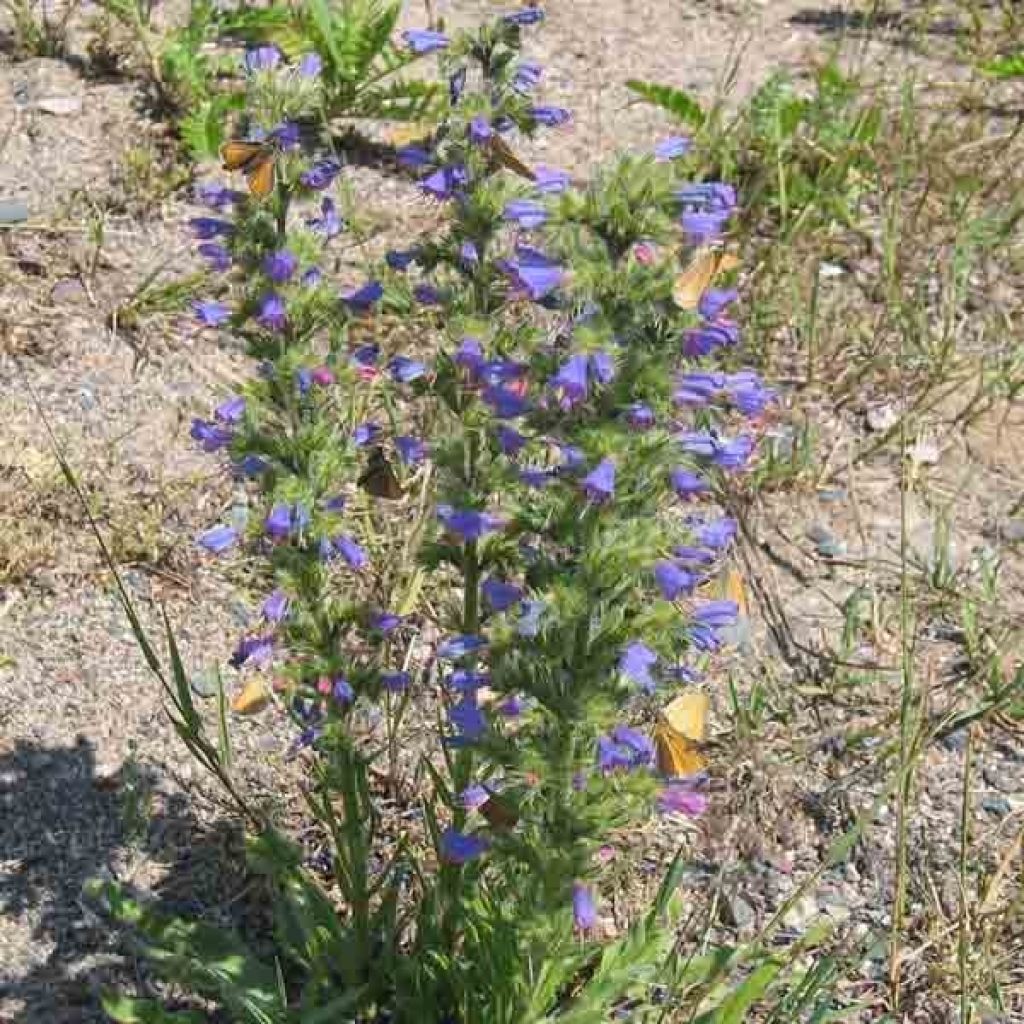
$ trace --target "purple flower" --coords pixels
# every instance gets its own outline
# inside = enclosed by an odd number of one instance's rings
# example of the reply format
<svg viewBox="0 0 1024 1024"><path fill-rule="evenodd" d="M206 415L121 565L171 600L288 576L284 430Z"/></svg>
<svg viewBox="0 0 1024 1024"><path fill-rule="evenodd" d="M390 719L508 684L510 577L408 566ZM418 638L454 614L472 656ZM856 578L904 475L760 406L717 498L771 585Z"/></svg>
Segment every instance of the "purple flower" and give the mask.
<svg viewBox="0 0 1024 1024"><path fill-rule="evenodd" d="M661 560L655 564L654 573L656 583L664 598L670 601L674 601L682 594L690 594L698 583L698 577L669 560Z"/></svg>
<svg viewBox="0 0 1024 1024"><path fill-rule="evenodd" d="M199 443L203 451L211 453L229 446L235 435L231 429L220 424L200 419L193 419L190 431L190 437Z"/></svg>
<svg viewBox="0 0 1024 1024"><path fill-rule="evenodd" d="M527 439L520 433L514 429L504 424L499 424L496 432L499 446L503 454L510 456L514 456L522 450L527 443Z"/></svg>
<svg viewBox="0 0 1024 1024"><path fill-rule="evenodd" d="M344 303L355 311L366 311L383 297L384 291L383 287L379 282L372 281L342 294L341 298Z"/></svg>
<svg viewBox="0 0 1024 1024"><path fill-rule="evenodd" d="M701 211L697 212L686 212L682 214L680 221L689 243L695 246L702 245L718 240L721 236L726 222L731 215L731 211L722 211L708 212Z"/></svg>
<svg viewBox="0 0 1024 1024"><path fill-rule="evenodd" d="M374 342L359 345L352 353L352 362L362 368L374 368L380 356L380 345Z"/></svg>
<svg viewBox="0 0 1024 1024"><path fill-rule="evenodd" d="M738 291L734 289L722 289L710 288L704 292L699 301L698 310L701 316L710 321L714 321L724 309L738 298Z"/></svg>
<svg viewBox="0 0 1024 1024"><path fill-rule="evenodd" d="M673 399L677 404L699 406L707 405L718 395L725 383L725 376L719 373L697 372L692 372L682 376L673 395Z"/></svg>
<svg viewBox="0 0 1024 1024"><path fill-rule="evenodd" d="M453 107L458 104L464 92L467 79L467 67L464 65L457 68L450 76L448 84L450 105Z"/></svg>
<svg viewBox="0 0 1024 1024"><path fill-rule="evenodd" d="M712 324L706 324L700 327L687 330L684 334L682 349L684 355L691 358L700 358L709 354L719 347L735 346L739 340L739 329L736 325L723 322Z"/></svg>
<svg viewBox="0 0 1024 1024"><path fill-rule="evenodd" d="M540 631L540 620L545 608L544 602L539 600L525 600L522 605L522 614L516 624L517 633L521 636L529 638L536 637Z"/></svg>
<svg viewBox="0 0 1024 1024"><path fill-rule="evenodd" d="M635 429L640 430L647 430L651 428L655 425L655 415L652 409L648 406L642 403L633 403L626 411L627 422Z"/></svg>
<svg viewBox="0 0 1024 1024"><path fill-rule="evenodd" d="M606 773L620 769L630 770L648 765L654 760L654 747L650 740L640 732L624 726L619 726L608 736L599 737L597 744L597 761L599 770Z"/></svg>
<svg viewBox="0 0 1024 1024"><path fill-rule="evenodd" d="M381 434L382 429L378 424L371 422L366 422L357 425L353 432L352 439L356 447L363 447L377 438Z"/></svg>
<svg viewBox="0 0 1024 1024"><path fill-rule="evenodd" d="M544 19L544 11L536 7L528 7L503 16L502 21L506 24L520 26L520 27L533 25Z"/></svg>
<svg viewBox="0 0 1024 1024"><path fill-rule="evenodd" d="M236 423L240 421L244 415L246 404L245 399L241 396L236 395L230 397L221 403L215 408L214 413L215 418L220 421L226 423Z"/></svg>
<svg viewBox="0 0 1024 1024"><path fill-rule="evenodd" d="M700 475L683 467L677 467L671 470L670 477L671 484L679 498L688 499L700 494L707 493L710 488L708 482Z"/></svg>
<svg viewBox="0 0 1024 1024"><path fill-rule="evenodd" d="M349 535L340 534L332 539L331 543L335 552L340 555L350 568L357 571L365 567L369 562L368 556L363 548L353 539Z"/></svg>
<svg viewBox="0 0 1024 1024"><path fill-rule="evenodd" d="M450 638L440 644L437 650L438 657L448 659L457 659L474 652L485 646L486 641L480 636L472 634L462 634Z"/></svg>
<svg viewBox="0 0 1024 1024"><path fill-rule="evenodd" d="M519 392L503 386L491 386L486 388L481 395L483 402L489 406L494 415L500 419L511 419L524 415L530 408L530 402Z"/></svg>
<svg viewBox="0 0 1024 1024"><path fill-rule="evenodd" d="M427 371L426 365L422 362L403 356L395 356L388 364L388 368L393 378L397 383L408 384L424 376Z"/></svg>
<svg viewBox="0 0 1024 1024"><path fill-rule="evenodd" d="M465 834L449 827L442 833L440 843L442 859L451 864L461 865L482 855L487 849L489 845L488 840L481 836Z"/></svg>
<svg viewBox="0 0 1024 1024"><path fill-rule="evenodd" d="M495 133L488 119L482 115L476 115L471 120L468 127L468 136L470 141L476 145L480 145L487 141Z"/></svg>
<svg viewBox="0 0 1024 1024"><path fill-rule="evenodd" d="M243 638L229 660L231 667L238 669L245 665L251 665L261 669L266 668L273 656L273 639L268 636L253 636Z"/></svg>
<svg viewBox="0 0 1024 1024"><path fill-rule="evenodd" d="M615 481L615 465L611 458L604 458L596 468L583 478L582 487L589 501L596 503L603 503L614 497Z"/></svg>
<svg viewBox="0 0 1024 1024"><path fill-rule="evenodd" d="M235 227L230 222L210 217L192 218L189 223L197 240L206 241L219 237L229 237L234 233Z"/></svg>
<svg viewBox="0 0 1024 1024"><path fill-rule="evenodd" d="M296 148L300 142L300 130L297 123L290 121L282 121L270 134L270 138L275 141L280 148L287 150Z"/></svg>
<svg viewBox="0 0 1024 1024"><path fill-rule="evenodd" d="M297 387L301 395L306 396L311 389L313 382L313 375L311 370L305 366L296 371L295 378Z"/></svg>
<svg viewBox="0 0 1024 1024"><path fill-rule="evenodd" d="M727 517L703 524L694 531L698 543L719 551L728 546L736 536L737 528L737 520Z"/></svg>
<svg viewBox="0 0 1024 1024"><path fill-rule="evenodd" d="M197 318L203 326L214 327L221 325L229 319L231 314L229 307L217 301L197 301L192 304Z"/></svg>
<svg viewBox="0 0 1024 1024"><path fill-rule="evenodd" d="M550 385L559 393L561 404L566 408L586 399L588 391L589 379L589 356L578 354L569 357L550 381Z"/></svg>
<svg viewBox="0 0 1024 1024"><path fill-rule="evenodd" d="M515 251L516 259L505 263L505 268L511 277L516 288L535 301L543 298L559 287L565 276L564 269L539 251L530 247L519 245Z"/></svg>
<svg viewBox="0 0 1024 1024"><path fill-rule="evenodd" d="M253 477L258 476L265 472L270 468L270 464L267 460L260 456L250 454L243 457L236 465L237 472L245 477Z"/></svg>
<svg viewBox="0 0 1024 1024"><path fill-rule="evenodd" d="M292 509L286 504L277 503L273 505L264 523L265 531L272 540L281 541L288 537L292 530L293 524L293 518Z"/></svg>
<svg viewBox="0 0 1024 1024"><path fill-rule="evenodd" d="M471 241L465 241L460 245L458 257L460 265L466 272L470 272L478 265L480 260L478 247Z"/></svg>
<svg viewBox="0 0 1024 1024"><path fill-rule="evenodd" d="M656 664L658 660L657 656L651 649L641 642L635 641L627 645L619 661L619 671L637 685L645 692L650 693L656 689L656 682L651 674L651 670Z"/></svg>
<svg viewBox="0 0 1024 1024"><path fill-rule="evenodd" d="M548 218L548 211L539 201L528 199L514 199L506 203L503 212L504 221L517 223L519 227L528 230L534 229L543 225Z"/></svg>
<svg viewBox="0 0 1024 1024"><path fill-rule="evenodd" d="M484 599L493 611L502 612L522 600L524 593L520 586L500 580L493 577L490 577L483 582L481 589Z"/></svg>
<svg viewBox="0 0 1024 1024"><path fill-rule="evenodd" d="M279 331L284 329L287 323L286 305L282 297L272 292L266 295L261 301L257 321L264 328L271 331Z"/></svg>
<svg viewBox="0 0 1024 1024"><path fill-rule="evenodd" d="M449 712L449 719L457 732L457 742L471 742L479 739L485 733L487 726L486 718L477 704L474 696L467 696L451 708Z"/></svg>
<svg viewBox="0 0 1024 1024"><path fill-rule="evenodd" d="M518 477L521 483L529 487L540 489L548 486L554 483L557 478L556 474L553 470L534 467L527 467L519 471Z"/></svg>
<svg viewBox="0 0 1024 1024"><path fill-rule="evenodd" d="M261 608L261 614L268 622L279 623L285 618L288 612L290 602L288 596L282 589L278 588L273 591L264 601Z"/></svg>
<svg viewBox="0 0 1024 1024"><path fill-rule="evenodd" d="M315 78L321 73L323 66L322 58L315 52L311 52L304 55L299 62L298 69L300 76L307 78Z"/></svg>
<svg viewBox="0 0 1024 1024"><path fill-rule="evenodd" d="M734 209L737 203L736 189L731 185L719 182L706 182L687 186L677 190L675 196L678 202L684 206L700 210L725 211L730 211Z"/></svg>
<svg viewBox="0 0 1024 1024"><path fill-rule="evenodd" d="M281 51L275 46L265 45L247 51L244 57L244 66L246 71L251 74L263 71L272 70L280 65L282 58Z"/></svg>
<svg viewBox="0 0 1024 1024"><path fill-rule="evenodd" d="M396 157L399 164L404 167L411 169L420 168L431 164L431 154L427 150L420 146L412 145L407 145L399 148L396 152Z"/></svg>
<svg viewBox="0 0 1024 1024"><path fill-rule="evenodd" d="M692 147L692 143L689 138L682 136L671 136L657 143L654 148L654 154L657 160L672 160L684 156Z"/></svg>
<svg viewBox="0 0 1024 1024"><path fill-rule="evenodd" d="M470 372L470 376L476 377L484 366L485 362L481 345L478 339L468 336L463 338L455 352L453 360L455 364Z"/></svg>
<svg viewBox="0 0 1024 1024"><path fill-rule="evenodd" d="M415 285L413 289L413 296L415 300L425 305L441 305L444 301L444 295L441 290L431 283L422 282Z"/></svg>
<svg viewBox="0 0 1024 1024"><path fill-rule="evenodd" d="M392 693L403 693L408 689L411 683L411 677L409 673L404 671L381 673L381 684L388 691Z"/></svg>
<svg viewBox="0 0 1024 1024"><path fill-rule="evenodd" d="M400 460L407 466L415 466L422 462L426 455L427 449L425 442L412 436L403 435L395 437L394 444Z"/></svg>
<svg viewBox="0 0 1024 1024"><path fill-rule="evenodd" d="M469 786L459 794L460 803L463 808L468 811L476 810L484 804L490 798L490 794L486 788L478 783L474 783Z"/></svg>
<svg viewBox="0 0 1024 1024"><path fill-rule="evenodd" d="M331 685L331 695L333 699L339 703L346 704L351 704L355 698L355 694L349 682L342 676L338 676L333 679Z"/></svg>
<svg viewBox="0 0 1024 1024"><path fill-rule="evenodd" d="M375 612L371 614L369 622L371 628L386 634L393 631L401 625L403 621L403 617L393 612L384 611L382 612Z"/></svg>
<svg viewBox="0 0 1024 1024"><path fill-rule="evenodd" d="M223 272L229 269L232 261L231 256L227 248L218 243L209 242L198 245L198 252L206 261L210 269L217 272Z"/></svg>
<svg viewBox="0 0 1024 1024"><path fill-rule="evenodd" d="M741 371L729 376L725 389L731 403L746 417L758 417L770 402L774 400L775 394L773 390L765 387L757 374L751 371Z"/></svg>
<svg viewBox="0 0 1024 1024"><path fill-rule="evenodd" d="M332 370L326 366L320 366L313 369L311 373L312 383L322 387L329 387L335 383L335 376Z"/></svg>
<svg viewBox="0 0 1024 1024"><path fill-rule="evenodd" d="M404 272L417 258L420 254L419 246L406 250L392 250L386 253L385 260L388 266L395 271Z"/></svg>
<svg viewBox="0 0 1024 1024"><path fill-rule="evenodd" d="M712 565L716 558L715 552L702 548L690 546L677 546L673 552L676 560L688 566L697 567Z"/></svg>
<svg viewBox="0 0 1024 1024"><path fill-rule="evenodd" d="M223 525L218 525L207 530L198 537L198 544L212 554L221 554L225 552L235 544L239 538L238 532L234 528Z"/></svg>
<svg viewBox="0 0 1024 1024"><path fill-rule="evenodd" d="M590 359L590 370L593 377L600 383L606 385L614 380L616 369L614 359L610 354L604 351L598 351L591 354Z"/></svg>
<svg viewBox="0 0 1024 1024"><path fill-rule="evenodd" d="M227 187L211 183L202 183L195 189L195 196L198 201L213 209L222 210L238 202L243 194Z"/></svg>
<svg viewBox="0 0 1024 1024"><path fill-rule="evenodd" d="M632 767L642 767L652 763L655 755L654 745L650 738L643 733L629 727L620 725L612 731L611 737L614 742L630 752Z"/></svg>
<svg viewBox="0 0 1024 1024"><path fill-rule="evenodd" d="M490 674L485 672L478 672L466 669L456 669L447 677L446 682L451 688L463 693L473 693L480 688L490 684Z"/></svg>
<svg viewBox="0 0 1024 1024"><path fill-rule="evenodd" d="M561 107L544 105L529 107L527 113L536 123L548 127L556 127L566 124L571 118L570 112L566 109Z"/></svg>
<svg viewBox="0 0 1024 1024"><path fill-rule="evenodd" d="M570 177L568 173L561 170L540 165L534 168L535 177L534 188L542 194L559 194L565 191L570 183Z"/></svg>
<svg viewBox="0 0 1024 1024"><path fill-rule="evenodd" d="M456 535L464 542L470 542L478 540L488 533L501 529L506 525L505 520L491 514L468 509L456 509L449 505L438 505L437 516L447 531Z"/></svg>
<svg viewBox="0 0 1024 1024"><path fill-rule="evenodd" d="M416 55L423 55L446 48L449 44L449 38L442 33L436 31L422 30L408 30L402 33L402 37L409 49Z"/></svg>
<svg viewBox="0 0 1024 1024"><path fill-rule="evenodd" d="M539 85L542 76L543 70L539 63L529 60L525 60L517 64L511 80L511 85L513 89L523 94L529 93Z"/></svg>
<svg viewBox="0 0 1024 1024"><path fill-rule="evenodd" d="M340 234L344 227L344 220L338 215L335 201L329 198L324 198L321 203L321 216L308 219L306 222L313 232L328 240Z"/></svg>
<svg viewBox="0 0 1024 1024"><path fill-rule="evenodd" d="M738 616L739 606L735 601L727 600L715 600L707 602L696 607L692 614L694 622L712 629L724 628L734 624Z"/></svg>
<svg viewBox="0 0 1024 1024"><path fill-rule="evenodd" d="M698 817L706 811L709 803L708 797L685 784L674 783L667 786L659 793L658 803L659 809L662 813L675 814L682 814L688 817Z"/></svg>
<svg viewBox="0 0 1024 1024"><path fill-rule="evenodd" d="M459 164L452 166L439 168L419 181L420 189L437 200L446 200L452 198L468 181L468 175L465 168Z"/></svg>
<svg viewBox="0 0 1024 1024"><path fill-rule="evenodd" d="M722 469L733 470L742 468L749 459L754 449L754 439L746 435L741 435L733 439L716 439L716 446L711 460Z"/></svg>
<svg viewBox="0 0 1024 1024"><path fill-rule="evenodd" d="M294 274L298 267L298 258L288 250L279 250L267 255L263 262L263 271L271 281L277 284L286 283Z"/></svg>
<svg viewBox="0 0 1024 1024"><path fill-rule="evenodd" d="M597 910L592 890L581 882L573 882L572 891L572 902L574 925L577 931L585 933L593 930L597 924Z"/></svg>
<svg viewBox="0 0 1024 1024"><path fill-rule="evenodd" d="M320 269L316 267L312 267L303 272L300 278L300 282L304 287L311 288L318 286L323 279L323 275Z"/></svg>

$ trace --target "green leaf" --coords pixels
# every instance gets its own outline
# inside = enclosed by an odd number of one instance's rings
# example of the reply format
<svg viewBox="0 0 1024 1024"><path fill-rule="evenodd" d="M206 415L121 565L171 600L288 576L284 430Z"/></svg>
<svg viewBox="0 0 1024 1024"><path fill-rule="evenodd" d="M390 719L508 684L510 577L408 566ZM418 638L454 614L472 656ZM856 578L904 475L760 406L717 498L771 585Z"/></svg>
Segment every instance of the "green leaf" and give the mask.
<svg viewBox="0 0 1024 1024"><path fill-rule="evenodd" d="M740 1024L745 1019L747 1012L763 995L782 969L781 962L764 962L747 978L714 1010L697 1018L694 1024Z"/></svg>
<svg viewBox="0 0 1024 1024"><path fill-rule="evenodd" d="M202 1012L190 1010L177 1012L170 1012L163 1009L153 1000L139 999L113 992L106 992L101 995L101 1002L104 1012L118 1024L204 1024L208 1018Z"/></svg>
<svg viewBox="0 0 1024 1024"><path fill-rule="evenodd" d="M981 70L995 77L1003 79L1024 76L1024 51L1015 54L1004 56L980 65Z"/></svg>
<svg viewBox="0 0 1024 1024"><path fill-rule="evenodd" d="M680 120L699 128L704 122L707 115L700 104L685 91L669 86L634 79L626 80L626 86L644 100L669 112Z"/></svg>

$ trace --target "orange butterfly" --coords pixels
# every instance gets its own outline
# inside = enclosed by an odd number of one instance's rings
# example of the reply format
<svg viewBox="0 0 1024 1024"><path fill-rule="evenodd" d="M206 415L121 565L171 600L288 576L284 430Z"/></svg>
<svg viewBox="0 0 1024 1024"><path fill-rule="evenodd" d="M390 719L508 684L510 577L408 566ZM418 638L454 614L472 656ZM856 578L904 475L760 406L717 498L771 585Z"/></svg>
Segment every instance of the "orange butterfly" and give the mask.
<svg viewBox="0 0 1024 1024"><path fill-rule="evenodd" d="M245 174L250 193L258 199L265 199L273 191L276 179L276 164L277 150L273 142L253 142L241 140L230 140L222 146L220 152L224 169L228 171L240 170Z"/></svg>
<svg viewBox="0 0 1024 1024"><path fill-rule="evenodd" d="M714 246L701 246L696 252L690 262L676 278L673 287L673 299L678 308L692 312L698 308L701 297L719 274L739 266L739 259L734 255Z"/></svg>
<svg viewBox="0 0 1024 1024"><path fill-rule="evenodd" d="M653 732L659 771L668 778L693 775L703 770L707 763L701 751L706 733L706 719L709 706L709 699L706 693L695 691L679 695L662 710Z"/></svg>

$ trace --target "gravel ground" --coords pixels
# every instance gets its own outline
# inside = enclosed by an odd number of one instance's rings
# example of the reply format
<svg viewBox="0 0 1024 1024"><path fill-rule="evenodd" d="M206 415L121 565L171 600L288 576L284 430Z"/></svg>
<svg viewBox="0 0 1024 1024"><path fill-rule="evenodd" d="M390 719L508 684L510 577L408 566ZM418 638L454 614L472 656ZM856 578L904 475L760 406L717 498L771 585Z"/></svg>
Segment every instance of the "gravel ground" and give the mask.
<svg viewBox="0 0 1024 1024"><path fill-rule="evenodd" d="M253 611L244 564L201 564L190 538L243 497L188 443L188 421L246 371L242 355L171 317L155 316L135 330L111 330L109 315L158 267L168 279L189 269L186 202L176 195L146 200L124 168L128 147L161 144L161 127L143 116L133 83L84 81L71 63L38 59L14 63L0 52L0 198L24 198L32 226L0 234L0 412L6 435L0 469L0 1020L51 1024L99 1020L96 992L102 981L131 979L131 970L80 896L87 879L108 874L127 880L171 904L216 916L237 915L245 902L236 826L210 798L165 719L158 688L143 666L75 501L54 468L43 413L86 485L148 623L167 605L189 668L198 675L224 661ZM840 738L892 707L897 675L882 673L869 691L765 730L740 746L717 773L715 810L693 836L695 868L687 884L697 893L722 880L723 927L748 933L776 909L795 883L819 866L826 846L858 811L870 808L876 825L852 862L825 875L816 891L789 912L786 924L798 932L818 911L867 931L886 926L886 892L891 890L893 804L870 777L837 801L829 787L859 761ZM545 96L577 112L572 130L546 134L531 156L575 169L619 146L647 147L667 127L656 112L632 105L621 82L633 76L676 84L709 99L733 57L740 58L734 93L741 95L780 65L801 74L832 45L842 19L789 0L751 5L665 0L552 0L535 54L549 68ZM890 501L900 468L880 457L815 497L766 503L754 525L760 538L798 571L788 573L766 555L760 569L787 609L794 632L808 643L843 623L836 605L874 569L841 567L821 557L823 533L870 566L892 560L899 525ZM936 487L970 488L955 538L964 558L1006 532L1005 512L1020 494L1024 422L983 425L931 470ZM912 912L923 914L933 896L944 914L956 913L955 857L963 736L952 736L928 752L920 808L911 831L915 881ZM1017 738L992 733L979 740L974 807L986 857L994 859L1018 827L1024 804L1024 754ZM408 235L431 216L406 185L362 167L353 172L357 192L388 215L377 243ZM275 788L286 739L265 719L238 725L238 761L247 790L262 796ZM748 657L725 667L747 685L755 675L780 689L814 684L776 659ZM949 684L954 649L937 637L932 648L937 703ZM495 5L467 0L443 8L451 23L474 23ZM680 835L658 828L649 838L648 876ZM1021 589L1023 567L1012 543L1004 551L1010 588ZM891 663L898 654L883 641L857 656ZM768 634L755 613L754 650L771 656ZM933 519L922 507L913 521L924 546ZM69 112L47 113L39 100L71 97ZM826 440L837 441L850 423L822 421ZM876 984L884 965L868 957L864 984ZM900 48L884 49L889 62L909 59ZM623 904L636 884L623 872Z"/></svg>

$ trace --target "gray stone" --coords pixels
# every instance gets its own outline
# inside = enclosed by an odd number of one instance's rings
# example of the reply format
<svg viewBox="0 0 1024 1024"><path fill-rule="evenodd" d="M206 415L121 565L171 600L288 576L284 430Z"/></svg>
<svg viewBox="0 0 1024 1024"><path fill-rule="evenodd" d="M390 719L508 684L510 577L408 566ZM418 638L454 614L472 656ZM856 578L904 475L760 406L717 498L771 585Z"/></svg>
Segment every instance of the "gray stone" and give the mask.
<svg viewBox="0 0 1024 1024"><path fill-rule="evenodd" d="M35 105L38 110L54 116L69 116L79 113L82 109L82 98L77 96L53 96L41 98Z"/></svg>
<svg viewBox="0 0 1024 1024"><path fill-rule="evenodd" d="M26 221L29 216L29 210L27 204L22 199L0 199L0 224L7 224L20 223Z"/></svg>
<svg viewBox="0 0 1024 1024"><path fill-rule="evenodd" d="M215 672L211 670L205 670L193 674L190 680L190 687L193 693L198 697L202 699L210 699L216 696L218 691L218 687L217 678Z"/></svg>

